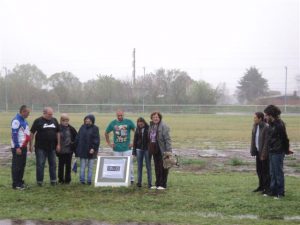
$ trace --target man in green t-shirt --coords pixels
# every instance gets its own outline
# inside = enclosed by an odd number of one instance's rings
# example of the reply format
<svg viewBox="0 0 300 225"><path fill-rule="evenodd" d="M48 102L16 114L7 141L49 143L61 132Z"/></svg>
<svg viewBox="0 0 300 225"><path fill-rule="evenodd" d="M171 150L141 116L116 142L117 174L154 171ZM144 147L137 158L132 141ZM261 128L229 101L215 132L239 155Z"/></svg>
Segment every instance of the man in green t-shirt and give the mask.
<svg viewBox="0 0 300 225"><path fill-rule="evenodd" d="M131 149L133 145L130 141L130 133L135 130L135 126L133 122L131 120L124 118L124 114L123 110L118 110L116 113L117 119L110 122L105 132L105 136L107 144L113 149L114 156L131 156L130 161L131 179L131 183L135 182L134 181L133 168L132 151ZM109 133L112 132L113 130L113 143L110 142Z"/></svg>

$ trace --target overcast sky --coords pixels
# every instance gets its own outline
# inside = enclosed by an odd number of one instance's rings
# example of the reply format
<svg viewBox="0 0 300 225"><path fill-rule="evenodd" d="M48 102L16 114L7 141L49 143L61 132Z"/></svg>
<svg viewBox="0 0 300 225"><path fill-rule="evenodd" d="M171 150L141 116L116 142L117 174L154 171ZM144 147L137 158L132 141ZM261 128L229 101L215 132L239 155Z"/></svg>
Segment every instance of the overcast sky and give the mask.
<svg viewBox="0 0 300 225"><path fill-rule="evenodd" d="M271 89L284 91L285 71L285 66L288 66L288 93L296 89L295 76L300 73L299 17L300 5L298 0L151 0L147 1L139 0L112 0L108 1L96 0L0 0L0 66L11 69L17 64L31 63L37 66L48 76L60 71L69 71L84 81L96 78L96 74L109 74L122 79L131 79L132 69L132 50L136 47L136 60L137 76L142 76L144 66L147 72L152 72L162 67L166 69L177 68L186 71L194 79L207 81L214 86L225 81L229 89L234 90L238 81L250 66L256 66L268 81Z"/></svg>

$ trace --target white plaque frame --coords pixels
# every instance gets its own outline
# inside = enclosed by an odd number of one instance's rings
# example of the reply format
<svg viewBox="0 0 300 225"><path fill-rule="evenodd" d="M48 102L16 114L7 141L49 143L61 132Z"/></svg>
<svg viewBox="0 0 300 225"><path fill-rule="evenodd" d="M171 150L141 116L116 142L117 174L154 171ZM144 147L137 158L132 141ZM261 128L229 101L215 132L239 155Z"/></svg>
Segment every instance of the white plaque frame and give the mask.
<svg viewBox="0 0 300 225"><path fill-rule="evenodd" d="M97 161L97 165L95 177L95 187L111 186L114 187L127 186L127 188L130 184L129 180L130 170L130 163L131 157L129 156L98 156Z"/></svg>

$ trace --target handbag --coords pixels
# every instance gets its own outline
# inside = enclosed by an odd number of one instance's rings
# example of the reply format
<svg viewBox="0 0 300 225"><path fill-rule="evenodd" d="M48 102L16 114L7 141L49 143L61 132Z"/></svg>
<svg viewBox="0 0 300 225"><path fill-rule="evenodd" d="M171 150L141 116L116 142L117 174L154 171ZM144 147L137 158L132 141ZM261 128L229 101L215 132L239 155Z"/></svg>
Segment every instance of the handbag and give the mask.
<svg viewBox="0 0 300 225"><path fill-rule="evenodd" d="M171 152L164 152L163 155L163 167L166 169L168 169L172 167L179 167L179 165L178 156L174 154Z"/></svg>

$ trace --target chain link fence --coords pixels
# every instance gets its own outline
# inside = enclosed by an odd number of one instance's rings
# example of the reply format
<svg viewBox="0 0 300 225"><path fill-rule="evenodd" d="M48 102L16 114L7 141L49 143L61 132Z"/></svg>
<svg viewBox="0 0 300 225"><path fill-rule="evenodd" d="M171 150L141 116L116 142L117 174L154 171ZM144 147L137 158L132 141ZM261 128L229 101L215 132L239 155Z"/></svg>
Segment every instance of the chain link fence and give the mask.
<svg viewBox="0 0 300 225"><path fill-rule="evenodd" d="M132 104L57 104L57 111L61 113L87 113L91 112L106 113L110 113L114 112L118 109L122 109L127 112L136 113L150 113L154 111L159 111L163 113L192 114L228 114L232 113L251 114L258 111L263 111L266 106L264 105L154 105ZM296 114L300 114L300 105L287 105L289 106L279 105L283 113Z"/></svg>
<svg viewBox="0 0 300 225"><path fill-rule="evenodd" d="M61 113L88 113L92 112L103 113L113 113L118 109L122 109L127 112L136 113L150 113L154 111L159 111L163 113L191 114L251 114L258 111L263 111L266 105L180 105L164 104L166 105L158 104L157 105L151 104L57 104L55 105L50 105L56 112ZM300 114L300 105L277 105L281 110L283 114ZM15 112L19 110L20 105L8 105L7 108L5 104L0 104L0 112ZM32 112L42 112L43 108L49 105L43 105L33 104L28 106L30 107Z"/></svg>

